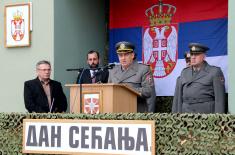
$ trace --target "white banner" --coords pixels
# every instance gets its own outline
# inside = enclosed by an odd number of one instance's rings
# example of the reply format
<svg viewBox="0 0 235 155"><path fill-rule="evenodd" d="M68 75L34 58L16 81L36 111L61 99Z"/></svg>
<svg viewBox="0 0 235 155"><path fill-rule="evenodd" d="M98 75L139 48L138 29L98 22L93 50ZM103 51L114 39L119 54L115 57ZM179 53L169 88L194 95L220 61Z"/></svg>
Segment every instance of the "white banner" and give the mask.
<svg viewBox="0 0 235 155"><path fill-rule="evenodd" d="M145 155L155 155L155 125L154 121L150 121L120 120L79 120L57 119L25 119L23 127L23 153L30 153L53 154L75 154L79 153L86 154L102 154Z"/></svg>

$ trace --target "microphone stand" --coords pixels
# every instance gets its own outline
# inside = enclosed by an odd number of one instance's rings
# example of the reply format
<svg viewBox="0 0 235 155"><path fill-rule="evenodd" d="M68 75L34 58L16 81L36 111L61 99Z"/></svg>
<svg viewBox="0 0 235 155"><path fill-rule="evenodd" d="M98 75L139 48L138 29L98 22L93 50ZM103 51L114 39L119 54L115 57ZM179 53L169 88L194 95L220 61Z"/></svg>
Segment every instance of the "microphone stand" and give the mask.
<svg viewBox="0 0 235 155"><path fill-rule="evenodd" d="M67 71L76 71L78 70L80 74L78 74L77 79L78 85L79 83L80 91L80 113L82 113L82 83L81 81L84 71L87 69L83 68L80 68L76 69L67 69ZM94 78L99 74L106 69L111 69L116 65L114 64L110 64L106 66L101 68L97 68L98 70L92 78ZM100 80L99 78L100 82L102 82L101 79Z"/></svg>
<svg viewBox="0 0 235 155"><path fill-rule="evenodd" d="M81 71L76 72L78 73L75 83L78 84L79 84L80 76L82 71L80 72Z"/></svg>
<svg viewBox="0 0 235 155"><path fill-rule="evenodd" d="M81 73L80 76L81 77L77 76L80 78L76 78L79 79L78 82L80 89L80 113L82 113L82 84L81 80L84 72L86 70L83 68Z"/></svg>

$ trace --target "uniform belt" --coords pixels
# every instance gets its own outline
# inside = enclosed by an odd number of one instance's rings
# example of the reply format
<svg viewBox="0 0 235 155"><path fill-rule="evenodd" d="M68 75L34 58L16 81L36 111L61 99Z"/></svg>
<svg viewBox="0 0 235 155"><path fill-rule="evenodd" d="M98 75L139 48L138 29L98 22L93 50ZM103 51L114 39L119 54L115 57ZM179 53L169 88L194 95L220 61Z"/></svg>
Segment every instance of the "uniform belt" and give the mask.
<svg viewBox="0 0 235 155"><path fill-rule="evenodd" d="M190 104L199 103L205 102L214 101L214 98L212 97L208 97L206 98L183 98L183 103L192 103Z"/></svg>

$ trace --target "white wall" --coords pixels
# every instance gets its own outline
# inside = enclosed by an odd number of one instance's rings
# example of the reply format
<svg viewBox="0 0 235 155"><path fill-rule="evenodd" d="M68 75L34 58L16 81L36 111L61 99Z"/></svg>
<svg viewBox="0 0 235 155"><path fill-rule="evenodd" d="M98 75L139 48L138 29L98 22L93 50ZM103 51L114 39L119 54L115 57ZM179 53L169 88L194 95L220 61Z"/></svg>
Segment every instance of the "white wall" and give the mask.
<svg viewBox="0 0 235 155"><path fill-rule="evenodd" d="M54 50L54 31L54 17L53 10L54 0L30 0L33 5L33 26L32 37L31 41L32 43L30 47L13 48L5 48L4 45L4 6L10 4L21 3L28 2L28 0L1 0L0 3L0 72L0 112L25 112L24 102L23 97L23 91L24 81L35 78L35 65L39 60L44 59L51 61L53 68L54 58L53 52Z"/></svg>
<svg viewBox="0 0 235 155"><path fill-rule="evenodd" d="M35 70L35 66L38 61L44 59L51 61L52 67L52 74L51 78L60 81L63 85L66 83L73 83L76 78L76 73L71 73L65 72L66 68L72 68L86 65L86 54L88 50L94 49L100 51L101 57L103 56L106 38L105 29L105 17L104 0L95 1L93 0L30 0L33 5L33 27L31 43L31 47L11 48L5 48L4 45L4 21L4 7L5 5L29 2L29 0L6 0L2 1L0 0L0 72L0 112L27 112L24 105L23 94L24 81L32 79L36 77ZM64 88L68 101L69 101L69 88Z"/></svg>
<svg viewBox="0 0 235 155"><path fill-rule="evenodd" d="M63 84L70 84L75 82L77 77L77 72L69 72L65 70L68 68L74 68L87 67L86 60L86 55L88 51L93 50L99 50L100 54L101 61L104 57L105 43L106 38L105 27L106 29L105 20L105 0L55 0L54 3L55 20L54 21L54 48L55 52L54 56L55 62L54 61L55 67L54 72L55 70L54 78L59 81ZM69 103L69 88L64 86L64 91L66 94L68 102ZM69 110L69 105L68 106L68 112Z"/></svg>
<svg viewBox="0 0 235 155"><path fill-rule="evenodd" d="M235 76L235 68L234 70L235 62L234 60L235 56L235 43L234 45L235 39L235 10L234 12L235 1L233 0L229 0L229 9L228 14L229 12L228 21L228 51L229 61L228 65L229 69L228 80L229 78L228 85L228 110L231 114L235 114L235 82L234 84Z"/></svg>

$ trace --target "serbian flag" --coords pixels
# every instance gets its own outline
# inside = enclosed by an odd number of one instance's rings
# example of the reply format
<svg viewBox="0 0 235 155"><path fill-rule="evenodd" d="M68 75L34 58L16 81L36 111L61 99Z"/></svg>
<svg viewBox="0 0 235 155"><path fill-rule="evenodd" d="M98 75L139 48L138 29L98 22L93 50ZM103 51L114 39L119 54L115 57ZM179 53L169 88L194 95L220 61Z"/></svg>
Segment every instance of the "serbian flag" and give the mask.
<svg viewBox="0 0 235 155"><path fill-rule="evenodd" d="M227 54L228 9L228 0L158 0L110 0L110 14L109 37L109 62L112 63L119 62L115 49L115 44L120 41L128 41L133 43L136 47L135 51L137 55L137 60L142 63L150 65L154 78L156 92L157 96L170 96L174 95L176 79L180 74L182 70L186 65L184 58L184 53L189 50L188 45L192 42L201 43L207 45L210 49L207 53L207 57L206 59L209 64L221 67L225 77L225 85L227 90L228 59Z"/></svg>

